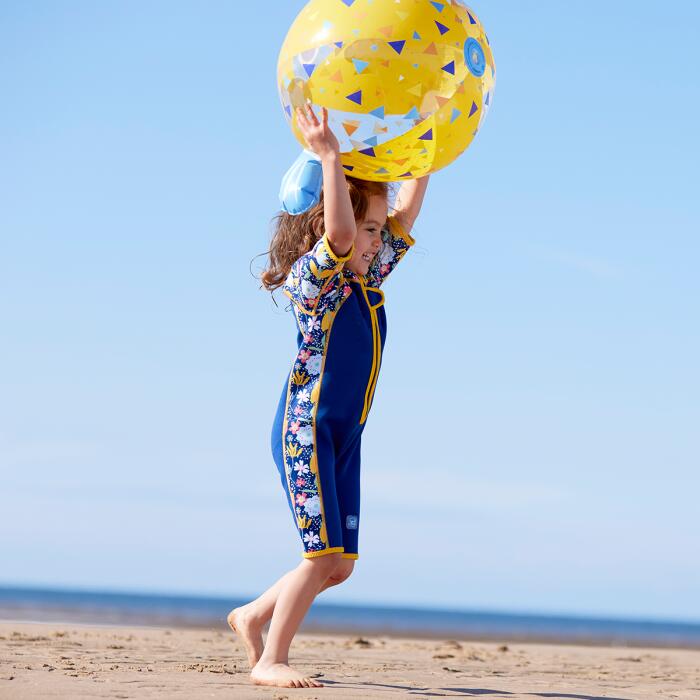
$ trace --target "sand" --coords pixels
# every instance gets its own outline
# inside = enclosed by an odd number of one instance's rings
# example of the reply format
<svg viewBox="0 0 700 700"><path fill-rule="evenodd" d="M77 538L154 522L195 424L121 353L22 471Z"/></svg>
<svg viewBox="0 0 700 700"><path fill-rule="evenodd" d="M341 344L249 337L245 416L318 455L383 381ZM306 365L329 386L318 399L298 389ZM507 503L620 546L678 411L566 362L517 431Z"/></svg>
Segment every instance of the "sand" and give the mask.
<svg viewBox="0 0 700 700"><path fill-rule="evenodd" d="M490 698L552 698L641 700L665 698L700 699L700 650L520 643L503 643L346 635L298 634L293 643L289 659L294 666L324 683L322 688L291 689L254 686L250 682L244 649L228 629L187 629L46 623L0 622L0 698L18 700L33 698L202 698L269 699L486 697Z"/></svg>

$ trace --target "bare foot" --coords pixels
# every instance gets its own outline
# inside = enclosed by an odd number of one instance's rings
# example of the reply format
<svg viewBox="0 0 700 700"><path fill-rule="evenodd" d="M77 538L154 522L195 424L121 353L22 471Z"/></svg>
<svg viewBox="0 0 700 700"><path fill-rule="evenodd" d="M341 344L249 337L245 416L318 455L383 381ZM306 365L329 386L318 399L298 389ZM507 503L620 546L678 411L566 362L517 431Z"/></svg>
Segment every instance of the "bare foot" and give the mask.
<svg viewBox="0 0 700 700"><path fill-rule="evenodd" d="M257 664L251 673L251 679L254 684L301 688L304 687L323 687L323 684L293 669L288 665L280 663L264 665Z"/></svg>
<svg viewBox="0 0 700 700"><path fill-rule="evenodd" d="M236 633L245 644L248 658L251 668L255 666L260 658L264 648L262 634L262 625L251 613L247 605L233 609L227 616L227 621L232 630Z"/></svg>

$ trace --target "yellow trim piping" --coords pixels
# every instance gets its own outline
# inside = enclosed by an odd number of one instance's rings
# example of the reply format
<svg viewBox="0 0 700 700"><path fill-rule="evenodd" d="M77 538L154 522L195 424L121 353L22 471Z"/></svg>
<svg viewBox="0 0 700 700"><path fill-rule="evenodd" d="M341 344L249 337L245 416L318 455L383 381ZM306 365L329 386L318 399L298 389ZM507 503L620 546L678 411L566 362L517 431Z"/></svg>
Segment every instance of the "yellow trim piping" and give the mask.
<svg viewBox="0 0 700 700"><path fill-rule="evenodd" d="M342 270L344 263L352 257L355 249L355 241L353 243L349 253L345 256L337 256L334 252L326 231L319 240L323 241L323 245L331 259L335 262L335 266L328 274L329 279ZM311 316L318 316L317 307L320 301L321 293L328 283L328 281L320 290L313 308L309 310L295 300L291 293L283 286L283 293L290 298L296 307L304 313Z"/></svg>
<svg viewBox="0 0 700 700"><path fill-rule="evenodd" d="M339 552L344 552L344 547L340 546L341 547L332 547L321 550L309 552L302 552L302 557L307 559L321 556L332 553Z"/></svg>
<svg viewBox="0 0 700 700"><path fill-rule="evenodd" d="M321 313L314 308L313 311L303 308L297 301L293 296L287 289L283 289L283 293L291 300L296 308L307 315L312 316L317 316Z"/></svg>
<svg viewBox="0 0 700 700"><path fill-rule="evenodd" d="M352 559L357 559L359 558L359 554L355 553L346 553L344 552L341 556L341 558Z"/></svg>
<svg viewBox="0 0 700 700"><path fill-rule="evenodd" d="M391 232L401 238L410 246L414 245L416 241L410 234L409 232L405 230L394 215L387 217L390 228L394 225L398 232Z"/></svg>
<svg viewBox="0 0 700 700"><path fill-rule="evenodd" d="M324 244L331 258L338 264L343 263L349 260L352 256L354 252L355 247L355 243L354 239L349 253L344 256L338 256L333 250L332 245L326 231L321 238L324 242Z"/></svg>
<svg viewBox="0 0 700 700"><path fill-rule="evenodd" d="M365 394L363 410L360 419L360 424L365 422L368 414L378 375L381 356L381 340L379 326L376 316L376 307L370 303L367 293L367 288L362 278L360 278L360 286L369 310L372 324L373 342L373 357L372 366ZM383 292L381 303L376 305L378 307L384 302Z"/></svg>
<svg viewBox="0 0 700 700"><path fill-rule="evenodd" d="M377 366L376 371L374 377L372 381L368 399L367 400L367 412L369 412L371 406L377 383L379 374L379 365L381 357L381 339L378 325L377 321L377 334L378 338L377 343Z"/></svg>
<svg viewBox="0 0 700 700"><path fill-rule="evenodd" d="M337 311L328 312L332 318L327 331L322 363L318 379L318 398L312 410L311 419L313 430L313 450L310 461L316 458L316 470L315 474L320 504L321 526L319 530L319 536L324 544L328 545L328 538L320 472L320 467L318 461L318 449L316 433L316 415L320 401L323 374L325 366L329 344L330 336ZM295 504L294 493L290 482L291 472L287 475L287 449L285 440L288 423L288 412L293 371L295 360L292 365L288 382L282 431L283 457L288 489L290 493L293 508ZM321 538L321 534L324 529L326 533L326 539ZM298 530L302 530L298 524L298 520L295 516ZM325 554L328 550L322 550Z"/></svg>
<svg viewBox="0 0 700 700"><path fill-rule="evenodd" d="M373 361L367 388L365 398L360 424L365 422L370 408L378 379L381 356L381 339L376 309L384 304L385 299L383 291L376 287L367 287L365 276L360 276L358 280L370 312L372 324L373 338ZM388 216L387 221L393 235L400 238L410 246L415 245L415 239L404 229L395 216ZM381 294L381 300L373 306L370 302L367 293L368 289ZM401 255L405 253L405 249Z"/></svg>
<svg viewBox="0 0 700 700"><path fill-rule="evenodd" d="M383 291L379 287L375 287L368 284L363 276L363 282L367 291L371 291L380 294L380 301L375 304L369 306L373 309L376 309L385 304L385 295Z"/></svg>
<svg viewBox="0 0 700 700"><path fill-rule="evenodd" d="M328 545L328 534L326 526L326 521L321 482L320 467L318 460L318 448L316 430L316 414L321 401L322 381L330 342L330 338L334 321L338 311L326 312L330 314L330 323L326 335L325 343L323 351L323 358L318 379L318 385L317 400L312 410L311 420L313 428L313 440L314 452L311 459L316 458L316 474L321 511L322 523L323 527L326 531L326 539L324 544ZM319 535L322 533L320 529Z"/></svg>

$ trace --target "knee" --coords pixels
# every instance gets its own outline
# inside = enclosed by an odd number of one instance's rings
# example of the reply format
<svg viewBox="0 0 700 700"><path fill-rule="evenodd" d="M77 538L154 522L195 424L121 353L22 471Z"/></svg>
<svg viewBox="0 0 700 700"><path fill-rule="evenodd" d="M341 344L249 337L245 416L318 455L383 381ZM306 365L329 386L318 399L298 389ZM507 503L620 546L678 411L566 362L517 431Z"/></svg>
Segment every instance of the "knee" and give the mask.
<svg viewBox="0 0 700 700"><path fill-rule="evenodd" d="M317 575L322 578L327 578L331 576L337 567L342 563L341 552L334 552L329 554L325 554L321 556L305 559L305 563L314 570Z"/></svg>
<svg viewBox="0 0 700 700"><path fill-rule="evenodd" d="M329 577L330 582L332 585L336 585L346 580L352 574L354 567L354 560L342 559L340 561Z"/></svg>

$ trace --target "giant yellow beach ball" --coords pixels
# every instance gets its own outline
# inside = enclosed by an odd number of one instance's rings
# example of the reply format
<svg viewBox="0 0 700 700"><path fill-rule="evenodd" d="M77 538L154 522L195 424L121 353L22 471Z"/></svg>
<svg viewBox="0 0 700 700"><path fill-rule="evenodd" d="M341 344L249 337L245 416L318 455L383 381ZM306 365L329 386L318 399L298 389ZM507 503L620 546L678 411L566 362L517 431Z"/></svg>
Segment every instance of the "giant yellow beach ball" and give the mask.
<svg viewBox="0 0 700 700"><path fill-rule="evenodd" d="M495 83L495 66L487 35L474 12L458 0L311 0L300 12L288 32L278 59L278 87L283 109L298 141L307 147L296 123L294 108L310 102L319 117L321 105L329 110L329 124L340 143L342 165L347 173L364 180L393 181L416 178L441 169L458 157L472 142L492 102Z"/></svg>

